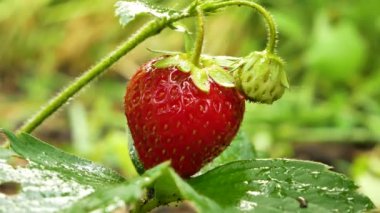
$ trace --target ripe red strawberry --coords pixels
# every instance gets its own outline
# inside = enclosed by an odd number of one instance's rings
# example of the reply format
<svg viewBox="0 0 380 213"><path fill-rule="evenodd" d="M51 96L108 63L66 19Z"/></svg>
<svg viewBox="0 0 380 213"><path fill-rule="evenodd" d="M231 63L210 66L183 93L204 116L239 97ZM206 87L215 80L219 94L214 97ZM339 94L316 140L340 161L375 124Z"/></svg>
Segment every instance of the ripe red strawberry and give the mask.
<svg viewBox="0 0 380 213"><path fill-rule="evenodd" d="M203 166L221 153L231 142L237 132L242 119L245 107L244 97L234 88L228 88L219 85L212 80L208 80L210 84L209 92L201 91L193 82L190 74L180 70L175 66L169 66L165 68L157 68L154 64L158 59L154 59L141 67L128 84L125 99L125 112L138 156L145 169L148 169L164 161L171 160L172 167L183 177L188 177L200 170Z"/></svg>

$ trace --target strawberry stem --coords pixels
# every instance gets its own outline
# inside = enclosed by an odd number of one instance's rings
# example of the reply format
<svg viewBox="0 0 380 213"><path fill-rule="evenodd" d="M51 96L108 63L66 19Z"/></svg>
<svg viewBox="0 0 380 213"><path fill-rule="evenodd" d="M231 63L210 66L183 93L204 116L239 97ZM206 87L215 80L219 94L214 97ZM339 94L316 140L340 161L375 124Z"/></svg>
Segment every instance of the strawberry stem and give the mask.
<svg viewBox="0 0 380 213"><path fill-rule="evenodd" d="M254 2L245 0L232 0L228 1L224 1L220 3L216 3L216 4L211 6L212 10L215 10L219 8L230 6L239 6L241 5L250 7L256 9L259 13L261 15L264 17L268 30L268 40L266 45L266 49L268 53L273 54L276 48L278 40L277 26L273 17L264 7Z"/></svg>
<svg viewBox="0 0 380 213"><path fill-rule="evenodd" d="M141 28L124 43L84 73L54 97L44 106L18 129L17 130L17 134L22 133L20 132L30 133L49 117L66 103L83 88L94 80L108 69L113 64L123 56L139 44L148 38L159 33L163 29L171 23L176 21L194 15L186 11L177 15L174 15L169 18L161 18L150 21Z"/></svg>
<svg viewBox="0 0 380 213"><path fill-rule="evenodd" d="M222 2L195 1L185 9L179 13L172 14L168 17L162 18L158 18L149 22L141 28L126 41L107 56L88 70L75 80L67 87L61 91L58 95L54 97L34 115L21 126L17 131L17 133L25 132L30 133L55 112L71 99L76 94L93 81L97 77L106 72L108 68L135 47L148 38L160 33L164 28L179 20L197 15L198 17L198 34L192 57L192 62L197 66L199 66L199 59L201 54L204 36L204 12L214 12L221 8L229 6L240 5L248 6L254 8L265 18L268 29L268 41L266 49L267 49L268 53L273 53L276 47L277 41L277 29L273 18L267 10L258 4L247 0L226 0ZM7 142L5 146L10 145Z"/></svg>
<svg viewBox="0 0 380 213"><path fill-rule="evenodd" d="M199 67L199 61L201 54L203 45L204 37L204 14L202 9L199 5L197 8L196 6L197 18L197 35L192 55L192 59L191 59L194 65Z"/></svg>

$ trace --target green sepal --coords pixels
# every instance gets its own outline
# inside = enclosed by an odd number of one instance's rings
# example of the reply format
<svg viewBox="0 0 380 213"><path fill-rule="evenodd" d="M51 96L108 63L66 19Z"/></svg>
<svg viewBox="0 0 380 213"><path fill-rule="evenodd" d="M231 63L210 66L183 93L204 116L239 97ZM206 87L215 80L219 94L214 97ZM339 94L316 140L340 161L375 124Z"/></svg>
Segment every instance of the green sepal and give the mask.
<svg viewBox="0 0 380 213"><path fill-rule="evenodd" d="M285 73L282 69L280 73L281 83L285 88L289 89L290 87L286 73Z"/></svg>
<svg viewBox="0 0 380 213"><path fill-rule="evenodd" d="M208 93L210 89L210 84L207 72L204 71L206 70L203 70L195 66L193 66L191 70L191 78L195 85L202 91Z"/></svg>
<svg viewBox="0 0 380 213"><path fill-rule="evenodd" d="M177 55L181 53L181 52L176 51L160 50L153 49L149 48L147 48L147 50L153 53L162 54L171 56L173 55Z"/></svg>
<svg viewBox="0 0 380 213"><path fill-rule="evenodd" d="M174 57L166 57L168 58L164 58L156 62L155 62L154 66L157 68L163 68L172 67L176 65L177 63L177 59L176 61Z"/></svg>
<svg viewBox="0 0 380 213"><path fill-rule="evenodd" d="M218 56L202 55L202 63L205 64L216 64L220 66L220 67L224 67L229 69L235 67L242 59L243 58L228 56Z"/></svg>
<svg viewBox="0 0 380 213"><path fill-rule="evenodd" d="M157 68L159 68L176 67L180 70L186 73L190 72L192 66L188 61L184 59L179 55L173 55L175 56L171 56L158 61L153 65Z"/></svg>
<svg viewBox="0 0 380 213"><path fill-rule="evenodd" d="M247 72L255 65L259 58L254 55L253 56L252 54L248 56L246 60L247 60L246 63L243 68L243 72Z"/></svg>
<svg viewBox="0 0 380 213"><path fill-rule="evenodd" d="M213 80L218 84L224 87L234 87L235 85L233 76L226 70L217 65L212 66L207 68L206 69L205 67L206 71Z"/></svg>
<svg viewBox="0 0 380 213"><path fill-rule="evenodd" d="M186 73L190 72L192 68L192 64L190 63L186 60L181 60L181 58L178 62L178 69Z"/></svg>
<svg viewBox="0 0 380 213"><path fill-rule="evenodd" d="M162 69L164 68L175 67L179 70L185 73L191 73L191 78L195 85L202 91L208 93L210 89L210 78L217 84L224 87L231 88L236 86L234 78L228 70L232 67L240 62L241 58L232 57L224 56L212 56L202 55L201 60L202 67L195 66L188 58L187 54L172 54L154 63L154 67ZM222 68L225 67L226 69Z"/></svg>

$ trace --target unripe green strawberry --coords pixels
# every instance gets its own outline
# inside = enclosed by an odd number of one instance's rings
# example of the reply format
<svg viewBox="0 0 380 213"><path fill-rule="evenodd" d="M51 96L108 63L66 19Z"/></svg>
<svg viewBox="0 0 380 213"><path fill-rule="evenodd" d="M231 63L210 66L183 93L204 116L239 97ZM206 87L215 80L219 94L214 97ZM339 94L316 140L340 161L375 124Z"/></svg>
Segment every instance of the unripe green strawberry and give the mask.
<svg viewBox="0 0 380 213"><path fill-rule="evenodd" d="M270 54L265 51L260 52L254 52L244 59L243 65L236 71L234 76L238 87L244 94L249 101L270 104L279 99L283 94L286 88L289 88L289 86L284 68L284 63L282 59L274 54Z"/></svg>

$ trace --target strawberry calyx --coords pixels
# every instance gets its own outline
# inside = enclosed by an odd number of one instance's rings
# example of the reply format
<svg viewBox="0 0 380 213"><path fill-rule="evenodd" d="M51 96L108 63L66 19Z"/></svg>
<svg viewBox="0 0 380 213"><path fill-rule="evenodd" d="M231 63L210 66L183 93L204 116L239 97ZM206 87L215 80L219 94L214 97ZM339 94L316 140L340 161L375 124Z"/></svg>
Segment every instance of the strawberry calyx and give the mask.
<svg viewBox="0 0 380 213"><path fill-rule="evenodd" d="M208 93L210 90L210 82L213 81L217 84L224 87L230 88L235 86L235 82L233 77L231 73L223 67L229 68L229 64L232 64L234 60L238 59L231 57L218 57L216 61L214 57L203 55L200 58L198 67L192 63L188 54L182 53L167 56L155 62L154 67L162 69L164 68L175 67L179 70L185 73L189 73L192 80L196 87L202 91Z"/></svg>
<svg viewBox="0 0 380 213"><path fill-rule="evenodd" d="M221 74L215 69L214 62L202 57L201 67L192 67L189 72L185 65L185 71L178 70L178 65L158 63L171 56L162 56L151 60L140 67L128 83L124 100L124 108L130 133L128 140L132 160L140 173L170 159L172 166L181 177L188 178L197 172L206 164L221 153L231 142L239 129L245 110L245 100L242 94L235 88L228 88L216 83L215 79L224 78L217 75ZM206 81L210 83L209 93L201 91L193 81L199 75L206 76ZM175 62L182 65L187 63ZM223 69L223 73L229 73ZM163 68L158 68L161 64Z"/></svg>

